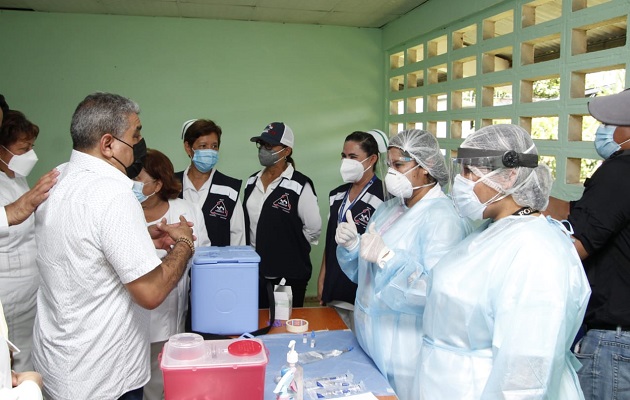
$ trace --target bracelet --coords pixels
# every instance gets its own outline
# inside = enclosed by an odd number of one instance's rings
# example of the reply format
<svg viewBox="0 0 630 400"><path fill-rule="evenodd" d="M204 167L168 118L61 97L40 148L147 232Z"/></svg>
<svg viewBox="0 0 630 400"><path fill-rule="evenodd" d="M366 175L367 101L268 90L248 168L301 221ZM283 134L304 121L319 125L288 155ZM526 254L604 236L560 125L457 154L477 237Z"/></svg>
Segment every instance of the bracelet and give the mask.
<svg viewBox="0 0 630 400"><path fill-rule="evenodd" d="M179 237L175 242L175 244L179 243L180 242L185 243L190 248L191 252L191 256L194 254L195 250L195 248L193 242L189 239L185 237L181 236L183 237Z"/></svg>

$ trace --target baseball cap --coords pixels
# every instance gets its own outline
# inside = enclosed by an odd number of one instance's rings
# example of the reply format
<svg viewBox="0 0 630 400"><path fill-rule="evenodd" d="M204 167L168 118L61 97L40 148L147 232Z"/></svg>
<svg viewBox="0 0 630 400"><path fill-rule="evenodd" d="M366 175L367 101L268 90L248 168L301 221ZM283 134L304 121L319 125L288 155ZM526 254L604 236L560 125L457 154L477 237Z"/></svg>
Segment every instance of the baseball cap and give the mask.
<svg viewBox="0 0 630 400"><path fill-rule="evenodd" d="M608 125L623 126L630 126L630 89L626 89L619 93L611 95L593 98L588 104L589 113L595 118L601 122Z"/></svg>
<svg viewBox="0 0 630 400"><path fill-rule="evenodd" d="M293 148L294 144L294 135L292 130L289 126L282 122L273 122L266 126L266 127L262 133L258 136L253 137L249 140L252 142L262 141L270 144L275 146L278 145L284 145Z"/></svg>

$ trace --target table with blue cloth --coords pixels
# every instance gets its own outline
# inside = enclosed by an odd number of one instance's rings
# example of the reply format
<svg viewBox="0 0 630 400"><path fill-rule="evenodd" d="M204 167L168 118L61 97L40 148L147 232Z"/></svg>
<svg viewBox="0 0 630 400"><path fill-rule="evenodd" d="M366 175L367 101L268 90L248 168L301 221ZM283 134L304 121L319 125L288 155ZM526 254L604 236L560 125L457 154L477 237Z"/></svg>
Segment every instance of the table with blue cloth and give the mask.
<svg viewBox="0 0 630 400"><path fill-rule="evenodd" d="M326 352L333 350L341 350L352 347L353 349L336 357L332 357L303 365L305 379L309 379L335 375L340 375L350 372L353 376L353 383L363 382L365 389L377 396L394 396L393 390L386 379L382 376L377 368L368 356L363 351L351 330L339 330L335 331L315 331L316 347L310 348L311 332L307 332L307 343L303 343L303 333L293 333L275 334L260 336L269 352L269 361L266 367L264 400L275 400L277 396L272 392L276 386L275 380L280 374L281 367L286 364L286 357L290 340L296 340L295 350L300 354L310 351ZM308 398L305 392L305 399Z"/></svg>

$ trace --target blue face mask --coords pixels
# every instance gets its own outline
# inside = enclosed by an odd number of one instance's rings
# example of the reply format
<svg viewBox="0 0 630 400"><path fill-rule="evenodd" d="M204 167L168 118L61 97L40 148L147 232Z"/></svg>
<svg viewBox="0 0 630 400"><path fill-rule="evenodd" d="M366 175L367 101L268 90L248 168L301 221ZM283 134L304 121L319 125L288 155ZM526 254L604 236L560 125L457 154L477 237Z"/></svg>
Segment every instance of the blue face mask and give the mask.
<svg viewBox="0 0 630 400"><path fill-rule="evenodd" d="M205 173L209 172L216 164L218 161L219 155L218 151L211 149L201 149L197 150L194 150L192 161L194 165L200 172Z"/></svg>
<svg viewBox="0 0 630 400"><path fill-rule="evenodd" d="M602 158L607 159L614 153L620 150L622 145L629 141L630 139L623 142L619 144L614 141L614 133L617 127L618 126L601 124L598 128L595 135L595 140L594 144L597 152Z"/></svg>
<svg viewBox="0 0 630 400"><path fill-rule="evenodd" d="M144 182L138 181L133 181L133 185L132 189L134 194L139 202L142 203L155 194L155 192L149 195L145 195L143 192L144 184Z"/></svg>

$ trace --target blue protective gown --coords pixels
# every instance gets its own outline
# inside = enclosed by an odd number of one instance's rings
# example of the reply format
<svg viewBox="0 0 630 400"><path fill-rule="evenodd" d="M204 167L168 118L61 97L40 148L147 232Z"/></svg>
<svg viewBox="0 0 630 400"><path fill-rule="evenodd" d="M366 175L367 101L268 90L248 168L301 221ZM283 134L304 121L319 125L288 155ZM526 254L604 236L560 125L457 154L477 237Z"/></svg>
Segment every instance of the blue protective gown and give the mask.
<svg viewBox="0 0 630 400"><path fill-rule="evenodd" d="M480 228L469 236L435 266L430 279L424 319L425 341L421 354L420 383L421 399L583 399L576 373L579 363L569 349L581 323L590 293L589 284L574 246L557 221L535 216L510 216Z"/></svg>
<svg viewBox="0 0 630 400"><path fill-rule="evenodd" d="M381 268L375 263L371 263L359 257L359 248L349 251L341 246L337 246L337 256L340 266L349 279L358 284L354 313L355 333L362 348L372 359L383 375L387 377L400 400L417 400L417 395L412 394L417 372L418 359L422 343L422 318L425 301L427 272L469 232L469 223L459 217L450 199L443 194L438 184L410 209L405 206L396 197L379 206L371 220L388 248L395 252L395 256Z"/></svg>

